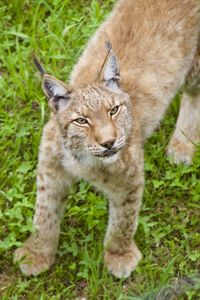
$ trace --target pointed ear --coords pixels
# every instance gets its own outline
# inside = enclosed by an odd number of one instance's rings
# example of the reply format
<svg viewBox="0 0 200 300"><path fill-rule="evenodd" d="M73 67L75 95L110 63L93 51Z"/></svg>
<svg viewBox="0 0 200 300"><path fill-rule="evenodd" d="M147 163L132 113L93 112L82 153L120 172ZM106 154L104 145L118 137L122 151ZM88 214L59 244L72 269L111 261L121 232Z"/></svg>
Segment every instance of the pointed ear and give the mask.
<svg viewBox="0 0 200 300"><path fill-rule="evenodd" d="M104 68L103 78L106 83L107 87L114 89L119 88L120 73L118 63L117 58L115 54L111 49Z"/></svg>
<svg viewBox="0 0 200 300"><path fill-rule="evenodd" d="M65 84L61 81L50 75L46 74L44 74L43 78L42 87L45 94L49 102L49 105L51 109L55 112L56 112L63 107L67 105L70 100L70 92Z"/></svg>

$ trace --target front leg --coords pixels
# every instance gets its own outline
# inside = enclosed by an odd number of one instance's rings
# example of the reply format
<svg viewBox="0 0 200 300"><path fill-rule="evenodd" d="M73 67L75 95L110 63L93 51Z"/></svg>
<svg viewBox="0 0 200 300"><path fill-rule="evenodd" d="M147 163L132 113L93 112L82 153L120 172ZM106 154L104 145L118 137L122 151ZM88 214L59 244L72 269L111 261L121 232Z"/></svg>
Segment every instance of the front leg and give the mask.
<svg viewBox="0 0 200 300"><path fill-rule="evenodd" d="M130 184L125 183L125 186L121 190L116 193L115 199L110 198L109 203L109 222L106 235L104 244L105 246L105 262L108 268L112 274L120 278L122 277L127 278L136 267L138 263L142 256L133 239L133 237L137 228L139 208L140 208L141 200L143 189L143 172L139 172L142 174L137 173L133 176L130 175L127 179ZM122 186L123 184L123 178L122 180Z"/></svg>
<svg viewBox="0 0 200 300"><path fill-rule="evenodd" d="M65 171L63 169L61 165L61 157L60 144L58 138L54 132L55 132L54 128L51 129L48 123L44 131L40 150L37 181L37 195L36 208L33 222L35 231L25 242L22 247L15 251L14 260L15 262L19 261L20 268L23 274L30 276L31 275L36 275L50 268L54 261L57 248L60 230L60 222L64 207L64 201L68 189L72 182L71 176Z"/></svg>

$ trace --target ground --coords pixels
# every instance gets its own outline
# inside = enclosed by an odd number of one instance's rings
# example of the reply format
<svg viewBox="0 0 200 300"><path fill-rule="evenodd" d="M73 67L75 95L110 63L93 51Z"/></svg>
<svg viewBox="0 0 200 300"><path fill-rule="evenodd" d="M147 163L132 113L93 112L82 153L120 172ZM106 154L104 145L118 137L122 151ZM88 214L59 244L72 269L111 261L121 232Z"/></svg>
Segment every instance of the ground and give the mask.
<svg viewBox="0 0 200 300"><path fill-rule="evenodd" d="M178 110L180 94L173 102L161 126L145 146L145 173L146 183L136 239L143 256L141 263L128 280L118 280L108 273L103 264L103 242L108 216L106 199L90 186L82 182L72 190L62 224L62 229L56 264L47 272L37 277L26 278L21 274L17 265L13 265L13 251L25 240L32 230L32 221L35 199L35 180L38 149L42 128L48 118L49 112L41 90L40 78L30 57L33 51L37 53L49 72L63 80L67 80L73 65L77 60L86 42L113 5L114 0L97 1L41 0L36 1L30 0L6 1L0 0L0 90L1 94L0 111L0 162L0 295L1 299L30 299L53 300L64 299L111 300L174 299L200 299L200 284L198 274L200 267L200 226L199 222L200 208L200 152L198 148L192 166L188 167L172 165L165 154L166 148L173 130ZM166 296L169 285L174 282L173 291L186 283L185 290L181 296L174 292L172 296Z"/></svg>

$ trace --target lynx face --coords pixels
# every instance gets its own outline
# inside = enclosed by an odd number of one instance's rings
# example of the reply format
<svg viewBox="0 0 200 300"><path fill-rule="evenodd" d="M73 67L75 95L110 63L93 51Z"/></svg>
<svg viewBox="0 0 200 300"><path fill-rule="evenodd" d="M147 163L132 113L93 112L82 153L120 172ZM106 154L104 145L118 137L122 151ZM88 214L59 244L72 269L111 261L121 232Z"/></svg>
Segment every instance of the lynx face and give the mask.
<svg viewBox="0 0 200 300"><path fill-rule="evenodd" d="M57 121L62 135L65 148L71 150L71 152L75 158L83 159L89 156L102 160L105 162L114 162L118 157L119 151L125 146L132 126L130 116L131 112L129 96L119 89L114 91L111 90L103 84L92 84L84 88L69 93L68 88L65 84L46 74L43 86L51 91L55 90L59 93L59 97L57 96L50 98L50 102L54 105Z"/></svg>
<svg viewBox="0 0 200 300"><path fill-rule="evenodd" d="M83 89L78 90L71 94L66 107L61 107L57 115L57 119L64 141L65 147L71 150L74 156L79 157L86 155L90 155L103 160L110 157L117 158L118 152L122 149L126 142L130 132L131 124L129 101L128 95L122 92L118 94L110 91L104 87L96 84L97 85L91 85Z"/></svg>
<svg viewBox="0 0 200 300"><path fill-rule="evenodd" d="M119 72L115 55L112 52L109 58L103 75L103 79L97 83L90 84L84 88L73 91L73 86L70 92L66 85L52 76L45 74L43 78L43 90L49 100L49 103L55 114L63 138L64 148L70 150L75 158L80 159L98 159L108 163L116 161L121 150L125 145L130 134L132 125L131 104L129 96L119 88L118 82L119 78Z"/></svg>

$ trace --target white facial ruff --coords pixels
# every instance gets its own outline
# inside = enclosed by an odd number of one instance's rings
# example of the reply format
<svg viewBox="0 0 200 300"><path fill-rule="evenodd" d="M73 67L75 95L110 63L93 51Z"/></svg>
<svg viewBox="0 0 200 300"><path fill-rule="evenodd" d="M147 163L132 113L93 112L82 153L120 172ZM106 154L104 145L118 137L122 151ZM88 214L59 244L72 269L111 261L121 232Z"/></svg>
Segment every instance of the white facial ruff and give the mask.
<svg viewBox="0 0 200 300"><path fill-rule="evenodd" d="M117 161L118 157L118 153L115 154L109 157L100 157L97 159L101 160L104 164L111 164Z"/></svg>

